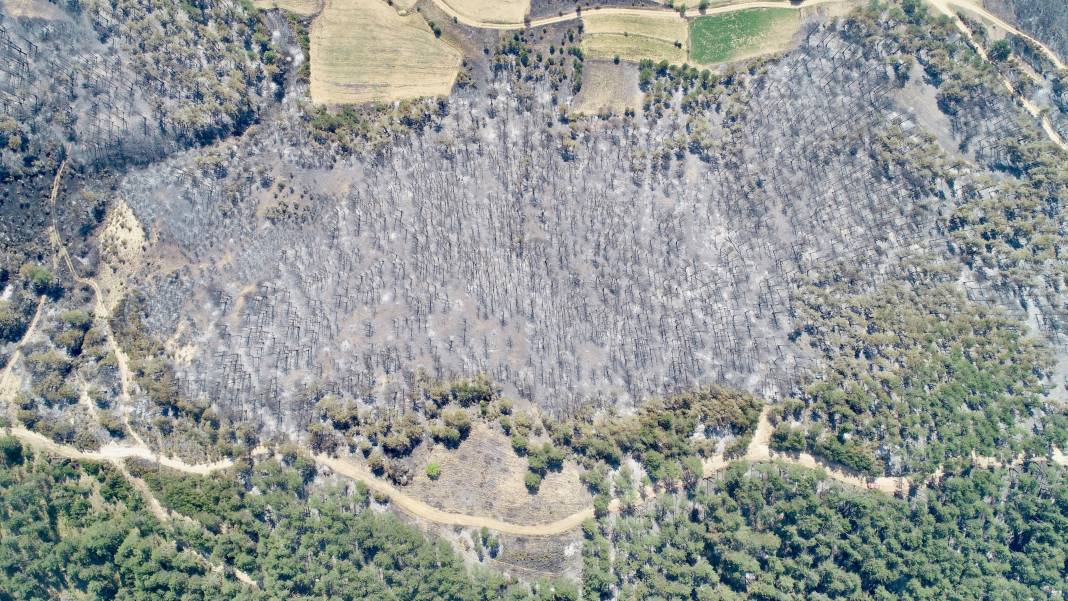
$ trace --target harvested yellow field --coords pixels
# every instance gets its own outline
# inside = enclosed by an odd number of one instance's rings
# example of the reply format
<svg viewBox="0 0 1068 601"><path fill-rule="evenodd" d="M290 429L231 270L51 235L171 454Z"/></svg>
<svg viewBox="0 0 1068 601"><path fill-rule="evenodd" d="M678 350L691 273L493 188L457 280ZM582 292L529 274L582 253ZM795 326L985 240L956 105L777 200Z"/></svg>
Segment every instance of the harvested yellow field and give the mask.
<svg viewBox="0 0 1068 601"><path fill-rule="evenodd" d="M530 10L530 0L441 0L441 4L445 5L461 16L471 20L490 23L515 24L522 23Z"/></svg>
<svg viewBox="0 0 1068 601"><path fill-rule="evenodd" d="M280 9L304 16L309 16L318 13L322 7L322 0L251 0L254 6L261 9Z"/></svg>
<svg viewBox="0 0 1068 601"><path fill-rule="evenodd" d="M460 52L435 36L420 15L402 16L381 0L325 0L325 6L311 27L310 68L310 93L313 102L319 104L349 104L448 95L457 75L462 57Z"/></svg>
<svg viewBox="0 0 1068 601"><path fill-rule="evenodd" d="M657 62L665 60L678 65L687 61L688 27L686 19L675 13L651 13L647 15L591 14L583 16L584 32L582 45L584 53L591 58L611 59L617 56L621 59L634 62L647 58Z"/></svg>

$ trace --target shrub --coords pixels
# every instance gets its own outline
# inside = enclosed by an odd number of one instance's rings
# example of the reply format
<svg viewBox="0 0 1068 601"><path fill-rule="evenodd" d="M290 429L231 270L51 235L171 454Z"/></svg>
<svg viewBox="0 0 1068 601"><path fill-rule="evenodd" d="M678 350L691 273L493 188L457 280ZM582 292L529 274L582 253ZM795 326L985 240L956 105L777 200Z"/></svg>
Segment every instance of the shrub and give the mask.
<svg viewBox="0 0 1068 601"><path fill-rule="evenodd" d="M1012 47L1009 41L1005 39L1002 39L992 44L988 52L988 57L995 62L1004 62L1012 55Z"/></svg>
<svg viewBox="0 0 1068 601"><path fill-rule="evenodd" d="M432 480L436 480L440 477L441 473L441 466L436 462L430 462L426 467L426 475Z"/></svg>
<svg viewBox="0 0 1068 601"><path fill-rule="evenodd" d="M770 445L774 450L797 453L805 449L805 439L803 433L800 429L794 428L786 424L781 424L773 431L771 438Z"/></svg>
<svg viewBox="0 0 1068 601"><path fill-rule="evenodd" d="M527 471L524 480L524 484L530 494L535 494L539 490L542 479L540 475L530 471Z"/></svg>
<svg viewBox="0 0 1068 601"><path fill-rule="evenodd" d="M28 284L35 294L44 294L53 295L57 294L60 288L56 282L52 273L47 269L39 265L31 263L27 263L21 267L20 274Z"/></svg>
<svg viewBox="0 0 1068 601"><path fill-rule="evenodd" d="M2 455L6 465L18 465L22 463L23 459L23 449L19 440L12 436L0 437L0 455Z"/></svg>
<svg viewBox="0 0 1068 601"><path fill-rule="evenodd" d="M20 315L12 309L9 303L5 302L0 302L0 340L5 341L15 341L21 338L26 331L27 325Z"/></svg>

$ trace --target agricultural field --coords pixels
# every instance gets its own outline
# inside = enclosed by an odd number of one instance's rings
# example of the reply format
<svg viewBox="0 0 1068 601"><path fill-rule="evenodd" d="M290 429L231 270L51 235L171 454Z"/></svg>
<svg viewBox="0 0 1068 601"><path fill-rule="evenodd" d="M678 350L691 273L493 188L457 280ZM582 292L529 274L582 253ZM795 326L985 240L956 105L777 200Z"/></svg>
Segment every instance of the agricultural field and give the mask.
<svg viewBox="0 0 1068 601"><path fill-rule="evenodd" d="M695 18L690 25L690 58L694 63L708 65L743 59L783 48L800 27L800 12L790 8L760 8Z"/></svg>
<svg viewBox="0 0 1068 601"><path fill-rule="evenodd" d="M645 15L591 14L583 16L584 35L582 45L583 50L588 57L596 59L613 59L618 56L621 60L637 62L643 59L651 59L657 62L664 60L674 64L681 64L687 61L688 28L686 20L675 13L652 13Z"/></svg>
<svg viewBox="0 0 1068 601"><path fill-rule="evenodd" d="M463 17L476 21L494 23L522 23L530 10L530 0L443 0L443 3Z"/></svg>
<svg viewBox="0 0 1068 601"><path fill-rule="evenodd" d="M421 16L402 16L384 2L374 1L349 2L342 0L329 0L311 28L311 57L310 96L315 104L340 104L396 100L448 94L455 80L461 60L461 53L435 36Z"/></svg>

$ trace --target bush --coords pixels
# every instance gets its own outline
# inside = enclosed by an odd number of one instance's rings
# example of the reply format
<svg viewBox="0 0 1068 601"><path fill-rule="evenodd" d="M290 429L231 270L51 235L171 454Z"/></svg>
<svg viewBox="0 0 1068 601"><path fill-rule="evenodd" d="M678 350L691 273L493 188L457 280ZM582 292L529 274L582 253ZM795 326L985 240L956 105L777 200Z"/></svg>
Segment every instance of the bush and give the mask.
<svg viewBox="0 0 1068 601"><path fill-rule="evenodd" d="M511 444L515 453L520 456L527 455L529 442L524 436L517 434L513 434L511 438Z"/></svg>
<svg viewBox="0 0 1068 601"><path fill-rule="evenodd" d="M432 480L436 480L440 477L441 473L441 466L436 462L430 462L426 467L426 475Z"/></svg>
<svg viewBox="0 0 1068 601"><path fill-rule="evenodd" d="M431 435L433 439L449 448L456 448L462 440L462 436L459 430L443 425L439 424L431 427Z"/></svg>
<svg viewBox="0 0 1068 601"><path fill-rule="evenodd" d="M1005 39L1002 39L992 44L988 52L988 57L995 62L1004 62L1012 55L1012 47L1009 41Z"/></svg>
<svg viewBox="0 0 1068 601"><path fill-rule="evenodd" d="M539 490L542 478L539 474L529 471L527 471L524 480L524 484L530 494L535 494Z"/></svg>
<svg viewBox="0 0 1068 601"><path fill-rule="evenodd" d="M805 449L805 439L803 433L800 429L794 428L786 424L779 424L771 435L770 445L772 449L779 451L795 453L800 452Z"/></svg>
<svg viewBox="0 0 1068 601"><path fill-rule="evenodd" d="M5 464L9 466L22 464L23 460L23 449L19 440L12 436L0 437L0 453L3 457Z"/></svg>
<svg viewBox="0 0 1068 601"><path fill-rule="evenodd" d="M604 494L600 494L595 497L593 502L595 517L599 519L608 516L610 500L608 496Z"/></svg>
<svg viewBox="0 0 1068 601"><path fill-rule="evenodd" d="M60 317L61 319L73 328L75 328L85 332L89 330L92 324L92 318L89 313L83 310L71 310L63 313Z"/></svg>
<svg viewBox="0 0 1068 601"><path fill-rule="evenodd" d="M465 411L459 409L451 411L448 411L443 414L443 420L447 426L458 431L462 440L466 438L470 431L471 427L471 418Z"/></svg>
<svg viewBox="0 0 1068 601"><path fill-rule="evenodd" d="M20 339L26 331L27 325L22 316L12 309L9 303L5 302L0 302L0 340L12 342Z"/></svg>
<svg viewBox="0 0 1068 601"><path fill-rule="evenodd" d="M31 263L27 263L21 267L20 274L30 287L35 294L46 294L52 296L56 295L61 288L50 271L39 265Z"/></svg>

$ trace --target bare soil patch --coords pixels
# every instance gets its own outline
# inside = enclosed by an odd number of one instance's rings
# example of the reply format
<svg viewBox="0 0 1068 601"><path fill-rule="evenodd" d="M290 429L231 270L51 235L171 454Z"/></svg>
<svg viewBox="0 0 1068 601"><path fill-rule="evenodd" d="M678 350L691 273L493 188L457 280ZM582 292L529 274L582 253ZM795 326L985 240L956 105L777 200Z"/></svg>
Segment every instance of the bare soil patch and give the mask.
<svg viewBox="0 0 1068 601"><path fill-rule="evenodd" d="M429 460L441 466L441 474L437 481L430 480L421 468L406 492L446 511L490 516L520 524L540 524L554 521L588 508L593 500L579 479L580 469L569 461L560 473L548 472L537 494L529 494L522 481L527 470L526 459L515 454L507 437L483 424L478 424L464 442L454 451L437 445L429 454Z"/></svg>
<svg viewBox="0 0 1068 601"><path fill-rule="evenodd" d="M146 237L145 232L138 220L125 202L120 199L111 206L99 239L99 246L101 261L97 279L103 292L102 301L108 312L113 311L127 291L127 279L139 272L144 262L146 246Z"/></svg>
<svg viewBox="0 0 1068 601"><path fill-rule="evenodd" d="M585 67L582 90L575 100L573 107L575 111L583 114L592 115L608 112L619 115L629 109L637 112L641 107L643 96L639 88L639 72L634 64L622 63L616 64L611 61L588 61Z"/></svg>

